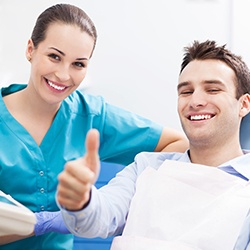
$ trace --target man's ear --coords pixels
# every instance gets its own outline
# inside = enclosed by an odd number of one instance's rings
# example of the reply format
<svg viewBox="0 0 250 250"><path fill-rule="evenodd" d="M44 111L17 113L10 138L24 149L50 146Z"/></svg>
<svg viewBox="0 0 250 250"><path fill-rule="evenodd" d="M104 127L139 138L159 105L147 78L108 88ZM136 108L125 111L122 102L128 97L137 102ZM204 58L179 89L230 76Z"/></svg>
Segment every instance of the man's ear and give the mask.
<svg viewBox="0 0 250 250"><path fill-rule="evenodd" d="M250 96L249 94L245 94L241 96L239 100L240 100L241 104L240 112L239 114L242 118L247 115L250 111Z"/></svg>

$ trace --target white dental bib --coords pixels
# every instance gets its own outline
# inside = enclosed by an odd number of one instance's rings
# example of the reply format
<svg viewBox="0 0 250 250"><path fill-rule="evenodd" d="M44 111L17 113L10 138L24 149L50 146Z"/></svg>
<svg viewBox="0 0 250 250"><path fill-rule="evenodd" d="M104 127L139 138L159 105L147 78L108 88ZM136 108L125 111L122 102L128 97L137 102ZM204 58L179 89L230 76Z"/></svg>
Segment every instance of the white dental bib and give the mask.
<svg viewBox="0 0 250 250"><path fill-rule="evenodd" d="M111 250L211 250L233 249L245 219L250 207L250 183L231 175L217 168L200 165L167 160L156 170L150 167L146 168L138 178L136 186L136 193L132 201L126 225L122 236L114 238L112 245Z"/></svg>

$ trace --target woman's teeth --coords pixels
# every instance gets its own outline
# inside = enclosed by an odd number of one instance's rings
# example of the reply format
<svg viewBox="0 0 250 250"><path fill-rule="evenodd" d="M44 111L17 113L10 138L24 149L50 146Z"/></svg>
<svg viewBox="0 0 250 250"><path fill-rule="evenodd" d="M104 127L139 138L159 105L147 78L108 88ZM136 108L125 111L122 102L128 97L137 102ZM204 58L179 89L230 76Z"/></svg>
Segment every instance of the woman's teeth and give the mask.
<svg viewBox="0 0 250 250"><path fill-rule="evenodd" d="M50 86L55 89L58 90L62 91L63 90L67 87L65 87L56 85L53 83L47 80L47 82L49 85Z"/></svg>

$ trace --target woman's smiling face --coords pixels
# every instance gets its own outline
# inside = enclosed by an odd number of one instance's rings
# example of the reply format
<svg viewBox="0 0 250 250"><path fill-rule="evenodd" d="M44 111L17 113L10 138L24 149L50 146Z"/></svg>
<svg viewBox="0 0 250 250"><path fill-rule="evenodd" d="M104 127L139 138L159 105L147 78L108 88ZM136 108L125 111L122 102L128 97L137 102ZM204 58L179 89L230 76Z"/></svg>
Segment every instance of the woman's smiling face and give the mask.
<svg viewBox="0 0 250 250"><path fill-rule="evenodd" d="M79 87L86 75L88 64L93 50L94 44L93 38L76 26L59 22L56 22L49 25L48 29L47 29L45 38L35 49L32 40L29 40L26 52L27 57L30 58L31 66L31 74L29 82L29 85L43 101L50 104L58 104Z"/></svg>

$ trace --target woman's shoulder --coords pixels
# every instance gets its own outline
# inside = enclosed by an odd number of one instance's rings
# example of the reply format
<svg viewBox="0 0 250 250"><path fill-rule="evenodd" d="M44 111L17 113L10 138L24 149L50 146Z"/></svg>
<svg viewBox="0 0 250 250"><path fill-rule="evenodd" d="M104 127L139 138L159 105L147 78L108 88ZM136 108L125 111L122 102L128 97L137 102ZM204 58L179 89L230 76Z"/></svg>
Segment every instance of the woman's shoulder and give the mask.
<svg viewBox="0 0 250 250"><path fill-rule="evenodd" d="M64 104L68 106L72 111L72 112L83 113L81 112L88 113L98 114L101 112L102 112L105 106L105 102L103 97L101 96L95 96L90 94L86 94L82 91L80 90L76 90L64 100Z"/></svg>
<svg viewBox="0 0 250 250"><path fill-rule="evenodd" d="M27 84L22 84L13 83L13 84L8 85L10 86L4 86L1 88L1 92L2 96L3 96L19 91L27 87Z"/></svg>

